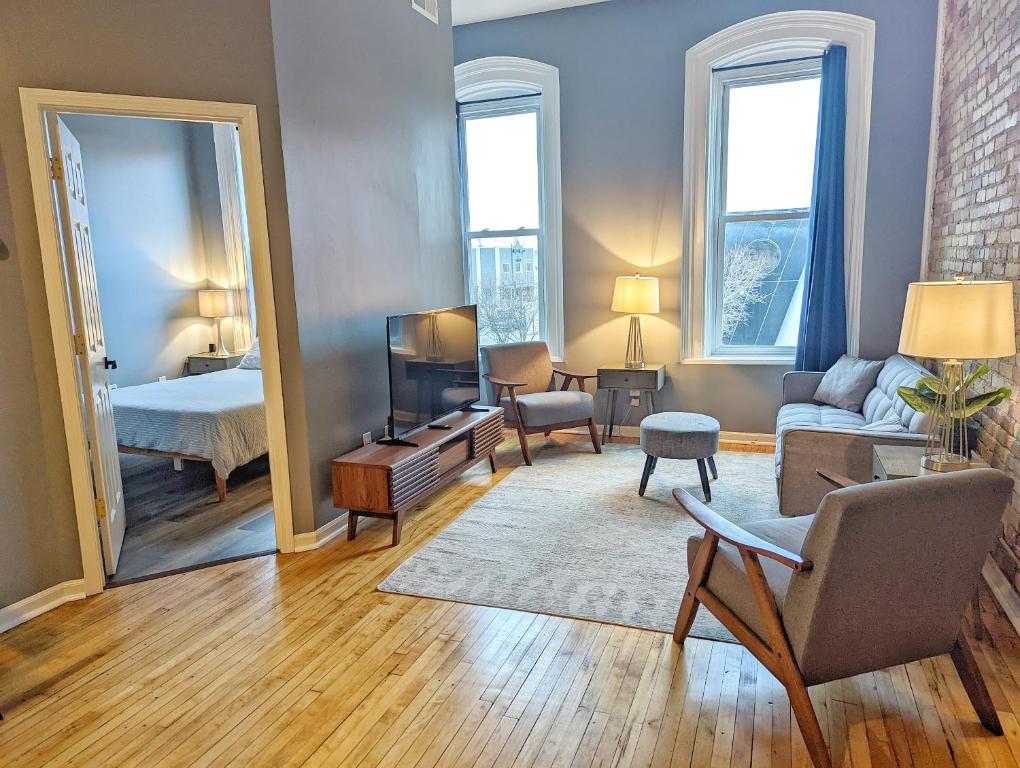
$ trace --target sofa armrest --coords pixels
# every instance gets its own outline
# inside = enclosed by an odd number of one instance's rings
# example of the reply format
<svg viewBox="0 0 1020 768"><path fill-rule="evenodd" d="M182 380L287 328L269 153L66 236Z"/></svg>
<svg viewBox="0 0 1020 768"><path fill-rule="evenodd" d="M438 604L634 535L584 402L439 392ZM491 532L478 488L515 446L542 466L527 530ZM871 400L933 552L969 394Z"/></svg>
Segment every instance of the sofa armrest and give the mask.
<svg viewBox="0 0 1020 768"><path fill-rule="evenodd" d="M815 513L821 500L832 488L830 483L818 476L816 469L821 467L859 482L870 482L873 478L873 446L878 445L909 445L924 446L927 435L916 433L901 433L846 429L831 429L816 427L797 427L788 430L781 435L781 446L779 482L780 511L783 516L800 516Z"/></svg>
<svg viewBox="0 0 1020 768"><path fill-rule="evenodd" d="M783 396L782 405L793 403L807 403L814 402L814 394L825 372L789 371L783 376Z"/></svg>

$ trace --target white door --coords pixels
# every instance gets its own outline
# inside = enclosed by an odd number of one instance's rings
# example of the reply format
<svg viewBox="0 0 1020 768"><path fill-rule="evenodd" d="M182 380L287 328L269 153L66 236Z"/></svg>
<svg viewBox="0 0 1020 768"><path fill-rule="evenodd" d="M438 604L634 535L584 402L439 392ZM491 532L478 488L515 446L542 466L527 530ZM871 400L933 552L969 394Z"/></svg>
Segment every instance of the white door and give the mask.
<svg viewBox="0 0 1020 768"><path fill-rule="evenodd" d="M79 143L59 116L52 114L47 117L61 232L72 312L72 328L83 395L83 409L86 421L100 534L106 573L115 574L125 533L125 508L109 382L109 370L116 363L108 359L103 330Z"/></svg>

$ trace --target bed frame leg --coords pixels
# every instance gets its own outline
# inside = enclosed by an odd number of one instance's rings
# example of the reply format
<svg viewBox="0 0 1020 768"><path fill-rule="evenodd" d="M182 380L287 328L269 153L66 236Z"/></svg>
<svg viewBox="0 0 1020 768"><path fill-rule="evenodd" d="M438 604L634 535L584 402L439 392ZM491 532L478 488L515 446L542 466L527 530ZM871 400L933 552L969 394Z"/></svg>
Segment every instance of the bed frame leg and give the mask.
<svg viewBox="0 0 1020 768"><path fill-rule="evenodd" d="M215 475L216 486L219 500L221 503L226 501L227 493L226 479L222 477L217 473Z"/></svg>

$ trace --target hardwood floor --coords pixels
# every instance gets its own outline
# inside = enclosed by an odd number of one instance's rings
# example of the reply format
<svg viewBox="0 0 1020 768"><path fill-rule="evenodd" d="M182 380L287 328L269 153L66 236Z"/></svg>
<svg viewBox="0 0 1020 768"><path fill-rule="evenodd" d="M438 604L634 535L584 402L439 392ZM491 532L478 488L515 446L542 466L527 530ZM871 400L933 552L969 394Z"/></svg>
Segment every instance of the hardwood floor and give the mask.
<svg viewBox="0 0 1020 768"><path fill-rule="evenodd" d="M0 724L0 766L159 766L531 766L805 766L808 760L782 687L738 645L691 639L681 653L666 634L546 616L381 593L374 586L494 484L486 467L478 467L407 518L402 545L391 549L389 524L368 520L354 543L340 540L312 553L247 560L115 589L85 602L67 605L0 636L0 705L8 719ZM978 660L989 681L1007 736L995 738L982 731L947 656L814 688L812 696L837 766L1015 766L1020 758L1020 641L986 595L978 620L985 629ZM518 455L507 441L496 482L507 474L506 464Z"/></svg>
<svg viewBox="0 0 1020 768"><path fill-rule="evenodd" d="M208 463L185 461L183 471L175 472L169 459L120 454L125 496L127 530L116 574L108 580L113 586L142 578L250 555L275 551L275 526L268 458L263 457L236 469L229 478L229 493L226 502L218 502L212 467Z"/></svg>

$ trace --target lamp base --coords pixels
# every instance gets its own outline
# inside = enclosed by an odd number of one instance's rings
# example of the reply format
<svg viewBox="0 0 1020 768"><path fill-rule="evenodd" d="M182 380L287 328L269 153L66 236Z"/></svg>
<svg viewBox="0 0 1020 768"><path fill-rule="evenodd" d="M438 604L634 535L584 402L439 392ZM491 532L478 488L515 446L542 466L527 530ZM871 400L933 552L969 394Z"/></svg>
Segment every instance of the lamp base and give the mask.
<svg viewBox="0 0 1020 768"><path fill-rule="evenodd" d="M639 315L631 315L626 354L625 361L625 367L631 369L644 369L645 365L640 320Z"/></svg>
<svg viewBox="0 0 1020 768"><path fill-rule="evenodd" d="M927 455L922 457L921 464L922 468L930 471L941 472L945 472L956 471L969 468L972 462L967 458L958 454L948 453L942 454Z"/></svg>

